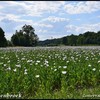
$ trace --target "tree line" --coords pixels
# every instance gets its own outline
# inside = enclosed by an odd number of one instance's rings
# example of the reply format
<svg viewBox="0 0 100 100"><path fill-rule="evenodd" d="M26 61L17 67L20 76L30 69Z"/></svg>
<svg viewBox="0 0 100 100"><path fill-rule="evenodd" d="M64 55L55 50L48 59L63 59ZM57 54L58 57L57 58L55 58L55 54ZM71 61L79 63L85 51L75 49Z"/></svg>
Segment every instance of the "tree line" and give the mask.
<svg viewBox="0 0 100 100"><path fill-rule="evenodd" d="M38 42L39 38L38 37L36 33L35 35L35 30L31 25L27 25L25 24L22 28L22 29L18 31L16 29L15 34L13 34L10 41L6 39L4 33L5 35L5 33L1 27L0 29L0 47L13 46L36 46Z"/></svg>
<svg viewBox="0 0 100 100"><path fill-rule="evenodd" d="M77 35L71 34L71 35L60 38L50 39L48 39L44 41L39 41L38 45L43 46L55 46L64 45L68 46L66 45L70 46L74 46L89 45L100 45L100 31L96 32L92 32L88 31L82 34Z"/></svg>
<svg viewBox="0 0 100 100"><path fill-rule="evenodd" d="M5 37L5 33L1 27L0 28L0 47L15 46L52 46L67 45L65 46L69 45L67 46L71 45L70 46L86 45L100 45L100 31L96 32L92 32L88 31L82 34L76 35L72 34L64 37L52 39L48 39L43 41L39 41L39 37L38 37L36 33L35 35L35 30L31 25L27 25L25 24L22 28L22 29L18 31L16 29L15 34L12 35L11 40L7 40Z"/></svg>

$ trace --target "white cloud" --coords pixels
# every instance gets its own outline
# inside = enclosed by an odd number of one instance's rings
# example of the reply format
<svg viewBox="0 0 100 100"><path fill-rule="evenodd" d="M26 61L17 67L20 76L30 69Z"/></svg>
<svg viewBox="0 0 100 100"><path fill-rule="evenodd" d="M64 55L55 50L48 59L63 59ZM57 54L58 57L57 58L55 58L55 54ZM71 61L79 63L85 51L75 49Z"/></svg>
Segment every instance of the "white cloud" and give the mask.
<svg viewBox="0 0 100 100"><path fill-rule="evenodd" d="M97 24L86 24L79 26L71 25L67 25L66 28L67 32L75 34L78 34L83 33L87 31L94 31L95 32L100 31L100 23L95 23Z"/></svg>
<svg viewBox="0 0 100 100"><path fill-rule="evenodd" d="M50 1L33 1L35 2L31 1L11 1L7 2L9 1L5 1L0 4L5 6L4 7L9 11L5 11L3 12L8 12L12 11L12 8L14 12L15 10L14 14L15 13L25 16L23 15L32 16L42 16L42 14L47 13L54 13L60 10L60 6L61 8L65 3L65 1L52 1L54 2Z"/></svg>
<svg viewBox="0 0 100 100"><path fill-rule="evenodd" d="M47 30L45 30L39 29L41 30L37 30L35 31L39 34L40 33L41 34L42 32L42 34L47 32Z"/></svg>
<svg viewBox="0 0 100 100"><path fill-rule="evenodd" d="M32 25L40 27L52 28L54 26L50 24L40 23L35 23Z"/></svg>
<svg viewBox="0 0 100 100"><path fill-rule="evenodd" d="M45 13L54 13L58 11L59 11L61 6L64 5L64 2L58 1L52 1L54 2L48 1L35 1L31 3L31 5L28 9L28 15L33 16L38 15L36 16L40 16Z"/></svg>
<svg viewBox="0 0 100 100"><path fill-rule="evenodd" d="M5 32L7 37L11 36L11 32L13 35L15 32L15 30L17 30L21 29L23 25L28 24L32 25L35 29L36 34L39 35L40 40L42 38L46 39L52 37L61 37L66 34L73 33L77 34L82 33L85 31L96 31L100 29L100 25L99 20L97 24L89 25L90 24L79 25L81 23L89 23L88 16L87 14L85 17L87 21L81 22L84 20L84 16L83 15L79 17L80 16L68 15L71 14L88 13L94 12L100 10L100 3L96 1L92 2L93 1L81 2L75 1L75 2L57 1L3 1L1 2L0 3L0 27L2 27L3 28ZM100 16L99 15L97 19L94 18L93 24ZM76 26L74 25L75 21L79 26ZM71 23L73 23L73 25L68 25ZM81 18L82 16L83 20ZM67 12L68 14L65 13ZM65 27L66 24L66 29Z"/></svg>
<svg viewBox="0 0 100 100"><path fill-rule="evenodd" d="M4 6L0 6L0 11L3 7Z"/></svg>
<svg viewBox="0 0 100 100"><path fill-rule="evenodd" d="M69 19L60 17L52 16L47 17L49 18L44 18L44 19L40 21L42 22L49 21L53 23L58 22L62 22L67 21L68 23Z"/></svg>
<svg viewBox="0 0 100 100"><path fill-rule="evenodd" d="M76 4L77 3L73 4L67 4L64 6L64 10L65 9L67 13L72 14L76 14L85 13L89 13L100 10L100 2L98 1L87 1L85 2L79 2Z"/></svg>

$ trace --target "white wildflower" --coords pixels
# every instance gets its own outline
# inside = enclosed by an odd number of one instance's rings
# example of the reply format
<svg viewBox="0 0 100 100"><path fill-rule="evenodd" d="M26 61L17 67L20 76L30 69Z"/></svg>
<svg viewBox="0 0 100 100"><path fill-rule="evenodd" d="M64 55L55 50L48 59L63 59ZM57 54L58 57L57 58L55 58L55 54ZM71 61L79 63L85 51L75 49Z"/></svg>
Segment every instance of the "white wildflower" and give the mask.
<svg viewBox="0 0 100 100"><path fill-rule="evenodd" d="M2 60L4 57L1 57Z"/></svg>
<svg viewBox="0 0 100 100"><path fill-rule="evenodd" d="M27 74L26 70L24 73L25 74Z"/></svg>
<svg viewBox="0 0 100 100"><path fill-rule="evenodd" d="M21 67L21 65L14 65L17 67Z"/></svg>
<svg viewBox="0 0 100 100"><path fill-rule="evenodd" d="M51 66L51 71L53 69Z"/></svg>
<svg viewBox="0 0 100 100"><path fill-rule="evenodd" d="M62 74L66 74L67 72L66 71L62 71Z"/></svg>
<svg viewBox="0 0 100 100"><path fill-rule="evenodd" d="M70 61L65 61L68 63Z"/></svg>
<svg viewBox="0 0 100 100"><path fill-rule="evenodd" d="M100 63L100 60L97 62Z"/></svg>
<svg viewBox="0 0 100 100"><path fill-rule="evenodd" d="M64 66L62 67L66 69L67 67L68 66Z"/></svg>
<svg viewBox="0 0 100 100"><path fill-rule="evenodd" d="M39 75L34 76L37 78L38 78L41 76Z"/></svg>
<svg viewBox="0 0 100 100"><path fill-rule="evenodd" d="M10 63L10 59L9 61L6 62Z"/></svg>
<svg viewBox="0 0 100 100"><path fill-rule="evenodd" d="M15 69L17 68L13 69L14 72L18 71Z"/></svg>
<svg viewBox="0 0 100 100"><path fill-rule="evenodd" d="M46 65L48 62L46 59L45 61Z"/></svg>
<svg viewBox="0 0 100 100"><path fill-rule="evenodd" d="M40 63L40 61L38 60L35 62Z"/></svg>
<svg viewBox="0 0 100 100"><path fill-rule="evenodd" d="M35 64L36 65L38 65L37 61Z"/></svg>
<svg viewBox="0 0 100 100"><path fill-rule="evenodd" d="M28 69L25 69L25 73L27 70Z"/></svg>
<svg viewBox="0 0 100 100"><path fill-rule="evenodd" d="M91 69L94 71L97 69L95 68Z"/></svg>
<svg viewBox="0 0 100 100"><path fill-rule="evenodd" d="M28 60L27 63L33 62L32 61L32 60Z"/></svg>
<svg viewBox="0 0 100 100"><path fill-rule="evenodd" d="M90 64L87 66L91 67L91 64Z"/></svg>
<svg viewBox="0 0 100 100"><path fill-rule="evenodd" d="M54 71L57 71L57 69L54 69Z"/></svg>
<svg viewBox="0 0 100 100"><path fill-rule="evenodd" d="M20 60L25 60L25 58L23 58Z"/></svg>
<svg viewBox="0 0 100 100"><path fill-rule="evenodd" d="M7 70L11 70L10 66L9 68L8 66Z"/></svg>
<svg viewBox="0 0 100 100"><path fill-rule="evenodd" d="M32 65L32 64L33 63L29 64Z"/></svg>
<svg viewBox="0 0 100 100"><path fill-rule="evenodd" d="M60 68L61 68L61 66L57 67Z"/></svg>
<svg viewBox="0 0 100 100"><path fill-rule="evenodd" d="M6 66L6 64L3 65Z"/></svg>

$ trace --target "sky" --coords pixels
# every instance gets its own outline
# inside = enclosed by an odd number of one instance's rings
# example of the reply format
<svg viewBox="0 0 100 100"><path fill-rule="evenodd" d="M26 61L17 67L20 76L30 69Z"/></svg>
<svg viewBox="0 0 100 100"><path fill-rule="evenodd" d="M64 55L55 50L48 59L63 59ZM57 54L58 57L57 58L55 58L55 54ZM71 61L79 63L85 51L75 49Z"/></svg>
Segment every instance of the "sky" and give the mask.
<svg viewBox="0 0 100 100"><path fill-rule="evenodd" d="M16 33L14 32L17 30L19 31L25 24L28 25L32 25L32 26L35 30L35 34L37 34L39 38L39 40L43 40L55 38L59 38L65 36L71 35L72 34L76 35L81 34L87 31L93 31L95 32L100 31L100 2L98 1L0 1L0 27L4 30L5 34L5 37L9 40L10 40L12 35Z"/></svg>

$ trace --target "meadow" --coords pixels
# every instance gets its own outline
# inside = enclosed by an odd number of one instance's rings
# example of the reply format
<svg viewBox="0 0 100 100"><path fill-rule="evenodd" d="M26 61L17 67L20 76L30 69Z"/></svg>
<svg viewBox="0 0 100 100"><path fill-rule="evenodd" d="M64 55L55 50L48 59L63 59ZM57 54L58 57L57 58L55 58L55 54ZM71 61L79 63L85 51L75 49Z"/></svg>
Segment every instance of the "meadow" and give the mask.
<svg viewBox="0 0 100 100"><path fill-rule="evenodd" d="M89 99L95 98L99 98L100 100L100 47L34 47L26 48L22 47L16 48L11 47L13 48L1 48L0 51L0 95L8 95L19 94L20 92L20 98L33 99L67 99L74 98L72 99L85 98L91 98ZM3 97L1 96L0 96L1 99Z"/></svg>

